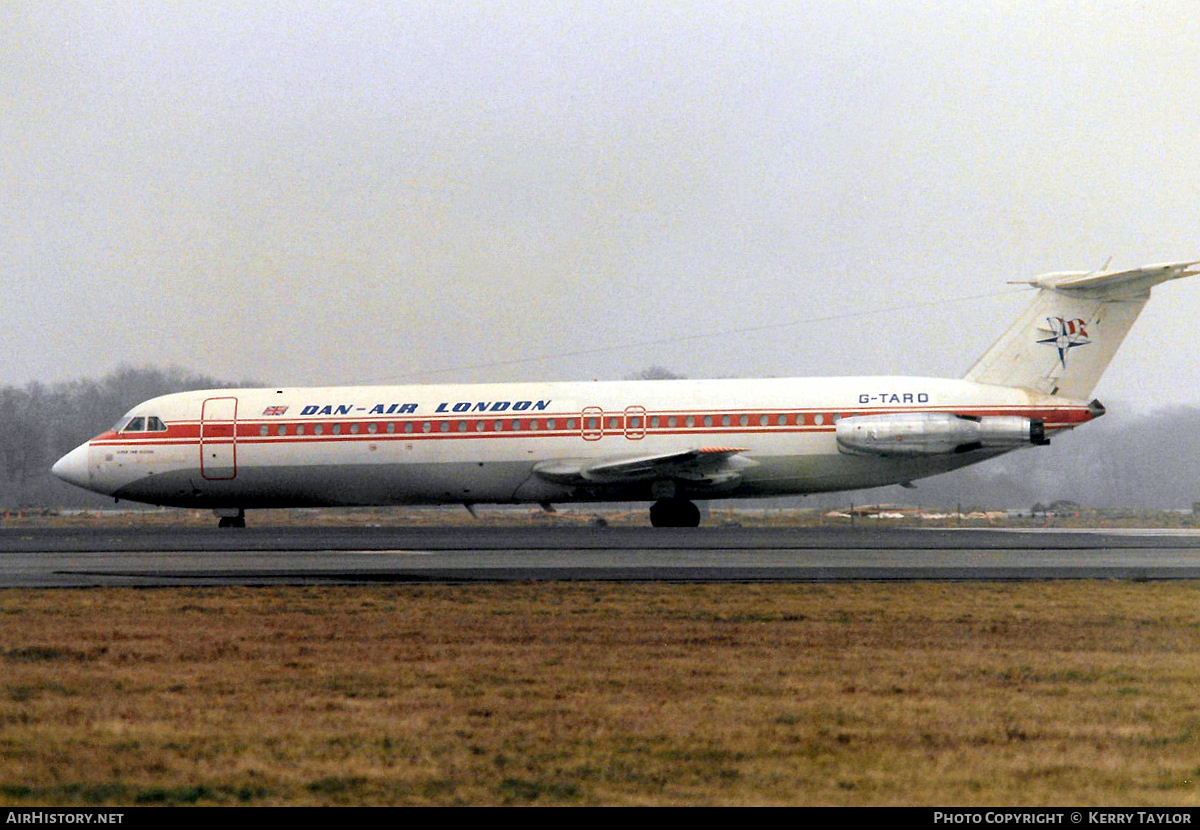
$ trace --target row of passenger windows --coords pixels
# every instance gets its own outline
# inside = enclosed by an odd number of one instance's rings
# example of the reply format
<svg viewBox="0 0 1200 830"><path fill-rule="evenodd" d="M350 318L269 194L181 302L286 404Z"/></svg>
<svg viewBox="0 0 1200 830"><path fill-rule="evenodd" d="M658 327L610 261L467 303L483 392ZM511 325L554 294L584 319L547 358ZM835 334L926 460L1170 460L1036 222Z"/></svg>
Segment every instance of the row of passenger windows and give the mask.
<svg viewBox="0 0 1200 830"><path fill-rule="evenodd" d="M280 424L273 428L265 423L260 428L260 435L320 435L361 434L377 434L382 429L385 434L404 433L458 432L553 431L560 428L575 432L579 422L574 417L560 421L556 419L516 419L478 420L473 422L459 420L389 422L385 426L373 422L362 425L358 423L342 424ZM665 428L731 426L735 424L734 415L651 416L629 416L626 420L620 416L605 416L603 429L614 432ZM818 414L813 415L780 413L776 415L763 414L756 416L742 414L735 419L740 427L756 426L760 427L834 423L842 416ZM601 418L597 416L583 419L583 429L589 431L601 431Z"/></svg>
<svg viewBox="0 0 1200 830"><path fill-rule="evenodd" d="M736 425L744 427L754 425L764 427L772 425L780 426L814 424L819 426L826 422L827 416L823 414L808 416L802 413L792 414L781 413L776 415L762 414L755 416L744 414L737 416ZM669 429L679 426L694 427L699 423L706 427L721 426L728 427L734 425L734 416L727 414L719 416L707 415L698 420L698 416L667 416L660 419L660 416L651 416L648 420L649 428L654 429L664 425ZM832 421L836 422L838 415L831 415ZM631 421L640 420L634 416Z"/></svg>
<svg viewBox="0 0 1200 830"><path fill-rule="evenodd" d="M409 422L387 423L382 431L387 434L401 433L405 434L455 431L468 432L472 427L468 421ZM277 435L287 435L360 434L365 431L359 423L346 424L333 424L294 425L280 424L272 431ZM542 429L543 422L536 420L529 421L513 420L497 420L493 422L485 421L476 421L473 428L477 431L536 431ZM366 435L380 433L380 424L369 423L364 426ZM553 431L559 428L557 419L549 419L544 422L544 429ZM563 429L574 430L577 422L573 419L566 419ZM265 424L260 427L260 435L265 436L272 434L270 426Z"/></svg>
<svg viewBox="0 0 1200 830"><path fill-rule="evenodd" d="M726 414L697 416L628 416L626 425L622 425L622 416L605 416L605 428L611 431L654 429L694 428L698 424L707 427L734 425L734 416ZM812 424L819 425L826 423L827 415L781 414L737 415L737 425L744 427L755 425L762 427ZM493 421L479 420L474 422L474 431L481 432L558 430L558 419L506 420L497 419ZM457 421L419 422L386 423L385 433L468 432L473 428L469 421ZM135 416L124 418L113 427L114 431L123 433L168 431L165 423L156 416ZM336 423L307 425L311 435L325 434L360 433L362 426L356 422L346 425ZM306 435L306 424L293 425L281 424L274 429L277 435ZM601 429L600 416L584 418L584 429L595 432ZM575 431L577 420L569 417L562 422L562 429ZM374 422L364 425L368 434L379 433L380 425ZM260 427L260 434L265 437L272 432L268 424ZM840 415L828 415L829 422L836 423Z"/></svg>

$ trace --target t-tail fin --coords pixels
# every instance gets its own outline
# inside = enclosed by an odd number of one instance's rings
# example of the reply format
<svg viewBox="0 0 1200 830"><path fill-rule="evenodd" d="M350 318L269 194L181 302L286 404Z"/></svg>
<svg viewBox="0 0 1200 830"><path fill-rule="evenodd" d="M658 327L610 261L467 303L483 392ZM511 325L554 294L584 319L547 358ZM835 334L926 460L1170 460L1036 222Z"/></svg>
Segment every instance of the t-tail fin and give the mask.
<svg viewBox="0 0 1200 830"><path fill-rule="evenodd" d="M1174 279L1200 274L1198 261L1145 266L1123 271L1069 272L1045 274L1027 282L1038 290L1032 305L968 372L964 378L974 382L1022 388L1084 401L1088 398L1145 304L1154 285Z"/></svg>

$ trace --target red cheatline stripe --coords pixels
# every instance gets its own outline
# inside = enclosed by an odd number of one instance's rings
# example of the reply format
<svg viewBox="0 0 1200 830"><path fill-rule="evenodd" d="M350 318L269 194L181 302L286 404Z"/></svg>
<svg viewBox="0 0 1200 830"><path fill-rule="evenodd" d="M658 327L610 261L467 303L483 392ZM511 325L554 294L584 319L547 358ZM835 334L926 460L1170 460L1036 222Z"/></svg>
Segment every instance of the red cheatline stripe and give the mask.
<svg viewBox="0 0 1200 830"><path fill-rule="evenodd" d="M588 432L615 438L625 435L684 435L696 433L826 433L834 431L833 416L882 415L915 411L909 408L824 410L813 409L730 411L731 416L748 416L748 423L704 425L703 418L715 413L709 410L668 415L658 412L636 415L640 423L589 427L579 414L515 418L444 417L331 420L245 420L237 422L237 436L205 434L205 442L285 443L323 441L365 441L523 437L569 437ZM1082 407L1014 407L926 407L917 411L936 412L950 411L978 416L1016 415L1043 420L1047 429L1062 429L1092 420L1092 414ZM199 421L173 422L166 432L117 434L107 430L90 442L97 446L161 446L196 443L202 435ZM565 421L579 419L579 426L547 428L548 420ZM588 417L626 419L625 409ZM661 422L669 417L685 421L690 416L695 419L691 427L684 423L669 425ZM442 431L442 424L467 422L467 429ZM508 425L508 429L494 429L496 420ZM307 428L304 436L294 433L298 425ZM763 413L770 416L768 424L758 423ZM350 424L359 424L360 432L349 432ZM310 430L319 425L326 430L318 435ZM276 432L281 425L288 428L284 436ZM535 419L542 428L535 430L529 427ZM375 433L368 431L371 423L380 426ZM396 428L388 433L384 424L396 424ZM332 433L335 424L348 431ZM412 424L412 432L402 431L405 424ZM271 429L265 437L261 432L263 425ZM482 431L475 427L480 420L486 425ZM660 422L656 427L648 422L656 417ZM805 423L794 423L802 414ZM781 414L788 423L778 424ZM727 450L715 447L714 452Z"/></svg>

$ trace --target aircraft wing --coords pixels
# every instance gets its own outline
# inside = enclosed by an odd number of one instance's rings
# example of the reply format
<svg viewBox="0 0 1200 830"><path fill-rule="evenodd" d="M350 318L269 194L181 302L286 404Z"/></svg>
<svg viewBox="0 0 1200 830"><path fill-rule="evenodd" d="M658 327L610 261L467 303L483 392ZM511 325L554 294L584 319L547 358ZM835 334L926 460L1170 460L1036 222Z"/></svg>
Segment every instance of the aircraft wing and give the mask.
<svg viewBox="0 0 1200 830"><path fill-rule="evenodd" d="M616 485L661 479L678 479L702 486L712 486L727 484L740 478L739 470L756 463L741 455L745 448L716 446L695 448L682 451L627 457L591 459L566 459L541 462L533 470L540 477L553 482L572 484Z"/></svg>

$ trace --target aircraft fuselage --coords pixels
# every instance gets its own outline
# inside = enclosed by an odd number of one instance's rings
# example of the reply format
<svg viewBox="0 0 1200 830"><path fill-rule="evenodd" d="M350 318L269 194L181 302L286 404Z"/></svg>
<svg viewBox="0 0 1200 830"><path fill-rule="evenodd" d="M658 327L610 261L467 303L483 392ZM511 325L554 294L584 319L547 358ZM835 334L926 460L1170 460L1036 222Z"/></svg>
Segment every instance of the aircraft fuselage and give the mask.
<svg viewBox="0 0 1200 830"><path fill-rule="evenodd" d="M946 412L967 422L1010 418L1043 425L1046 435L1087 422L1098 413L1089 404L1024 390L956 380L912 376L760 380L694 380L405 386L220 389L165 395L139 405L114 429L100 434L59 461L54 472L69 481L116 498L171 506L225 508L473 503L555 502L765 496L864 488L907 481L961 467L1014 447L965 445L945 451L849 451L838 435L838 423L852 417ZM694 463L677 455L695 451Z"/></svg>

